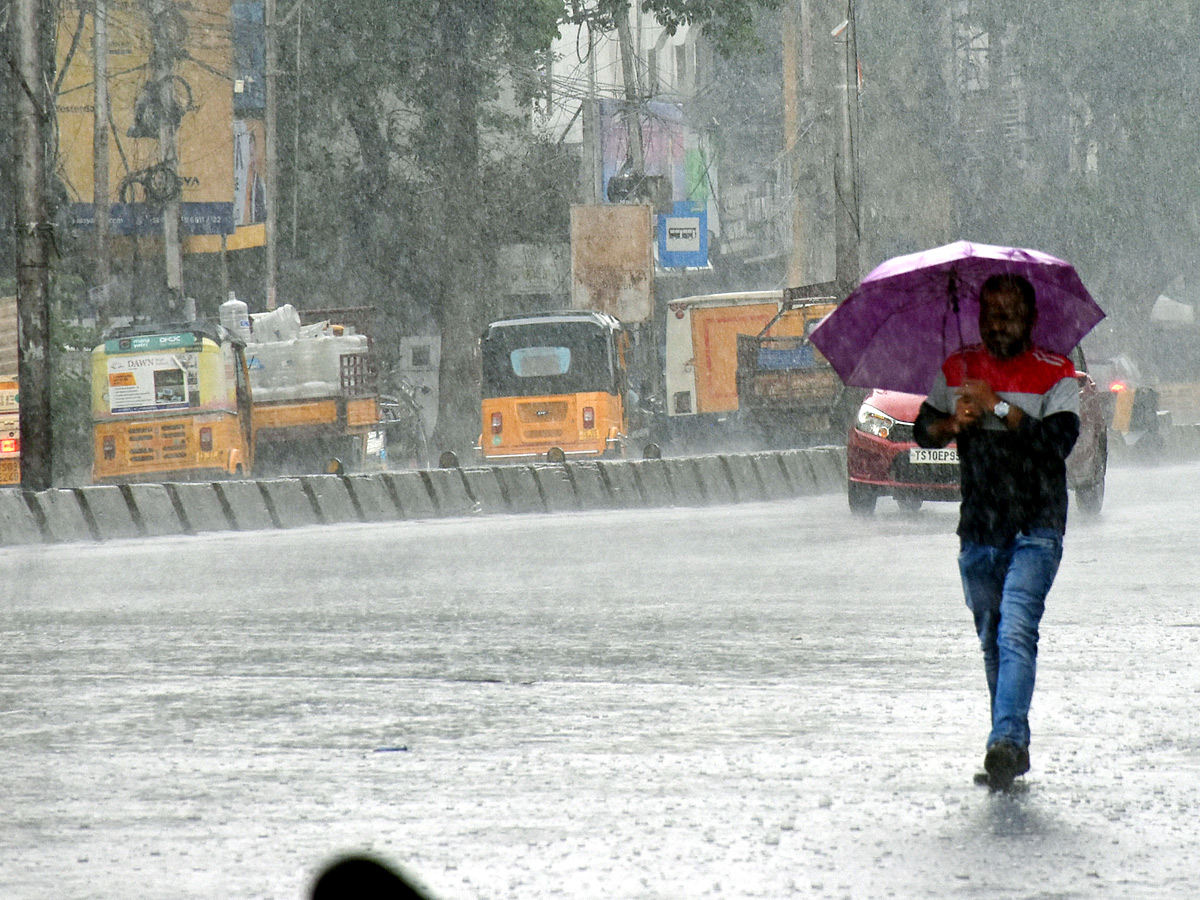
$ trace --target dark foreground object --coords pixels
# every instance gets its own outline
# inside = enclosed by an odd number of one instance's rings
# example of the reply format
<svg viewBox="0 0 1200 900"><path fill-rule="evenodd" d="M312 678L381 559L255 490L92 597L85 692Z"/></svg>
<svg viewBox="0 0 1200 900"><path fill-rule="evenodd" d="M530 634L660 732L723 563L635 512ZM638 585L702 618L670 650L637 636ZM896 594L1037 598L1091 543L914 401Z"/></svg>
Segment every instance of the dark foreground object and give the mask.
<svg viewBox="0 0 1200 900"><path fill-rule="evenodd" d="M983 773L977 773L975 777L976 784L985 784L993 791L1009 791L1015 778L1028 772L1030 768L1029 750L1006 741L1001 741L989 748L985 757Z"/></svg>
<svg viewBox="0 0 1200 900"><path fill-rule="evenodd" d="M329 865L315 881L310 900L432 900L429 896L419 890L401 875L375 859L363 856L354 856L341 859Z"/></svg>

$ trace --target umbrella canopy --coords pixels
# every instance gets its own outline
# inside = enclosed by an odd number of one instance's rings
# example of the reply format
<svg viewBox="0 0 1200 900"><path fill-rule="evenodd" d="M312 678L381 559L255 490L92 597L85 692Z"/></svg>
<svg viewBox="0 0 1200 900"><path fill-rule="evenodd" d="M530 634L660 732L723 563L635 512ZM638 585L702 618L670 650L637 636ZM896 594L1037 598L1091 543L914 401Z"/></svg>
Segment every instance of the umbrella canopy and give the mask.
<svg viewBox="0 0 1200 900"><path fill-rule="evenodd" d="M1038 317L1031 337L1035 345L1066 355L1105 315L1086 289L1074 268L1063 260L1035 250L961 242L887 260L869 273L847 299L814 330L810 338L847 385L926 394L943 361L959 347L979 343L979 289L987 278L1001 273L1025 276L1035 287Z"/></svg>

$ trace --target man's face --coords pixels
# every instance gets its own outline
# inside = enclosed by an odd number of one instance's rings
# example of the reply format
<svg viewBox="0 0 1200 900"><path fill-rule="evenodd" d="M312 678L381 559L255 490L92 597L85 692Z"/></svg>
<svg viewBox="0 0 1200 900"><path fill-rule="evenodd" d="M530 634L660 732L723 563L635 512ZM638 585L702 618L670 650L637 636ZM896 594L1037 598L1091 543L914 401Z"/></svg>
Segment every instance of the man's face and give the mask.
<svg viewBox="0 0 1200 900"><path fill-rule="evenodd" d="M1000 359L1008 359L1019 355L1029 347L1031 332L1035 317L1030 315L1019 293L1005 289L980 294L980 317L979 322L981 338L985 348L992 355Z"/></svg>

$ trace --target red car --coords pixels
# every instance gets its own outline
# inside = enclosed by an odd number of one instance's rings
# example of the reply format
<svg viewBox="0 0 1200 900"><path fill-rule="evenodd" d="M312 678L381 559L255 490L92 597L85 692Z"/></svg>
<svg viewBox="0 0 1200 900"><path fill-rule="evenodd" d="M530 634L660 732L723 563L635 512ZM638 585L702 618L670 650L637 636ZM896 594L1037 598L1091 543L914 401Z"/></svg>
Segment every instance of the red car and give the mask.
<svg viewBox="0 0 1200 900"><path fill-rule="evenodd" d="M956 501L960 499L957 451L953 443L942 449L918 448L913 437L913 425L924 396L876 389L866 397L849 432L847 447L848 499L852 512L864 515L873 514L879 496L892 496L904 511L916 512L925 500ZM1068 486L1074 491L1076 506L1086 514L1097 514L1103 505L1107 461L1107 419L1102 394L1086 371L1082 350L1078 348L1071 354L1080 386L1080 435L1067 462Z"/></svg>

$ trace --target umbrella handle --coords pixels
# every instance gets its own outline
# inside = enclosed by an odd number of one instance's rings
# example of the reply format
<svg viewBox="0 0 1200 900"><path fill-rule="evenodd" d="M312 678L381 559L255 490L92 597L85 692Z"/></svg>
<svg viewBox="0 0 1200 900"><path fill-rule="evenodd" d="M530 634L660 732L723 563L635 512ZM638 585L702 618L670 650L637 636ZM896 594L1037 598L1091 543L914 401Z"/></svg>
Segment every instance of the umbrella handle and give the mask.
<svg viewBox="0 0 1200 900"><path fill-rule="evenodd" d="M949 272L948 285L948 294L958 333L958 346L962 364L961 383L965 383L967 375L966 366L966 357L963 352L964 346L964 340L961 315L959 301L957 272L952 267Z"/></svg>

